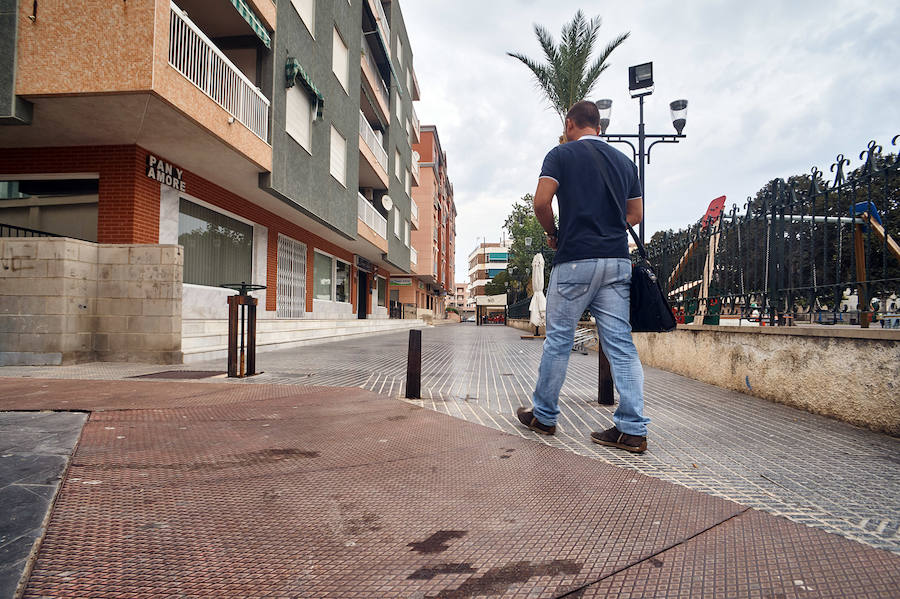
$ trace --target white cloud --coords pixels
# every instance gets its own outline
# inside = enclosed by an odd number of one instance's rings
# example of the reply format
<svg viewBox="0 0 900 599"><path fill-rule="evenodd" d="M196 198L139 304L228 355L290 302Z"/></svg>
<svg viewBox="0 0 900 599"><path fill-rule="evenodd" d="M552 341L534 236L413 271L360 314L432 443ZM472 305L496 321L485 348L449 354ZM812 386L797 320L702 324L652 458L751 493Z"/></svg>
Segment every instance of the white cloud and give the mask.
<svg viewBox="0 0 900 599"><path fill-rule="evenodd" d="M632 37L611 56L610 67L602 76L592 98L609 97L614 100L611 132L637 132L637 103L627 95L627 66L653 60L656 92L646 100L647 133L671 133L667 102L681 97L689 100L687 139L677 145L657 145L647 168L647 232L684 226L700 217L709 201L722 193L739 205L771 179L808 171L814 164L825 172L839 152L855 160L870 138L887 145L900 130L900 90L895 65L899 50L900 3L857 0L845 2L777 1L741 3L718 0L581 3L570 0L543 1L531 0L405 0L402 4L423 96L417 107L422 122L436 124L447 155L459 213L457 231L457 279L462 279L467 271L466 257L481 237L496 240L513 201L534 190L543 155L554 145L561 129L558 117L547 108L525 67L504 53L511 50L542 58L531 25L541 23L554 33L580 9L602 16L601 42L627 30Z"/></svg>

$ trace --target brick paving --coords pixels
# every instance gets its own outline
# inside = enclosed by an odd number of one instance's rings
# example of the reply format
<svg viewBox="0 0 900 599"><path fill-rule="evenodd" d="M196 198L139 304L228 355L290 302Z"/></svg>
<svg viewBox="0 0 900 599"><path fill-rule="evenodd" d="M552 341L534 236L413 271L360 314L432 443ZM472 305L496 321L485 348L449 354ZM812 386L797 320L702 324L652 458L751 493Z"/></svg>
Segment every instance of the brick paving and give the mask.
<svg viewBox="0 0 900 599"><path fill-rule="evenodd" d="M365 390L281 385L105 380L0 379L0 409L91 409L23 597L34 599L50 597L347 597L466 598L470 597L719 596L752 597L815 596L889 597L900 585L900 556L749 509L738 504L512 434L508 434Z"/></svg>
<svg viewBox="0 0 900 599"><path fill-rule="evenodd" d="M640 457L589 443L588 432L611 426L612 408L596 404L597 356L573 353L562 399L559 432L555 438L540 437L520 428L512 414L516 406L529 403L541 352L540 341L521 340L519 331L502 327L479 327L462 323L423 331L423 400L411 403L599 460L787 518L900 554L900 440L891 437L651 368L646 368L646 407L651 418L650 451ZM259 354L258 362L264 374L233 383L243 388L265 383L286 385L360 387L394 397L403 396L407 335L402 333ZM0 375L106 379L119 379L173 369L160 366L93 364L58 368L2 368ZM221 370L220 362L177 367L186 370ZM129 405L139 407L143 399L134 397ZM200 382L222 382L221 378L210 378ZM197 397L191 401L203 402L202 392Z"/></svg>

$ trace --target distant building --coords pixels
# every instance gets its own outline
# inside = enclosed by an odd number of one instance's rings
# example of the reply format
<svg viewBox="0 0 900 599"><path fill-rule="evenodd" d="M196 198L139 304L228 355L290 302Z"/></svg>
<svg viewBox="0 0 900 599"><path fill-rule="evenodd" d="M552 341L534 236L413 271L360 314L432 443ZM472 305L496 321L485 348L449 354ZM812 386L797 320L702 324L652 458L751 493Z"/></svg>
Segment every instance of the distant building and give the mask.
<svg viewBox="0 0 900 599"><path fill-rule="evenodd" d="M509 250L512 241L488 242L479 244L469 255L469 283L467 287L467 306L474 306L479 296L485 296L485 285L493 280L495 276L506 269L509 261Z"/></svg>

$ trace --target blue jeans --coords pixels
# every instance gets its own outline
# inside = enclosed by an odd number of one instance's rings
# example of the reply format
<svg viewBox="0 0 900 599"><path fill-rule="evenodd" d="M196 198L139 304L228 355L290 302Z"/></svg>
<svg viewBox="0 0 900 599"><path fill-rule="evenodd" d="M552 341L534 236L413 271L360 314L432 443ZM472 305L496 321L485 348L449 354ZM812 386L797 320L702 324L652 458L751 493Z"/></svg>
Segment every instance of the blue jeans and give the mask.
<svg viewBox="0 0 900 599"><path fill-rule="evenodd" d="M574 340L574 332L581 315L587 308L595 318L602 347L609 361L615 386L619 393L619 405L612 418L619 432L645 437L649 420L643 416L643 370L632 338L629 314L631 267L631 260L623 258L598 258L581 260L558 264L552 268L547 295L547 317L546 334L536 387L532 398L535 419L546 425L555 425L559 413L558 402Z"/></svg>

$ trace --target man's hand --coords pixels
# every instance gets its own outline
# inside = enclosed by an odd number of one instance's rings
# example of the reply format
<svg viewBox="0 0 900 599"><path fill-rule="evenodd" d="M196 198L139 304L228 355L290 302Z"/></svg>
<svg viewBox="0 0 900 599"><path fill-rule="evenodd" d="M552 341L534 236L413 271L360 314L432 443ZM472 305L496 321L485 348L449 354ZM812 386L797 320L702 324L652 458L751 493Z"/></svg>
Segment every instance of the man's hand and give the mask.
<svg viewBox="0 0 900 599"><path fill-rule="evenodd" d="M556 235L547 235L546 239L548 244L551 249L556 250L558 249L558 239Z"/></svg>

